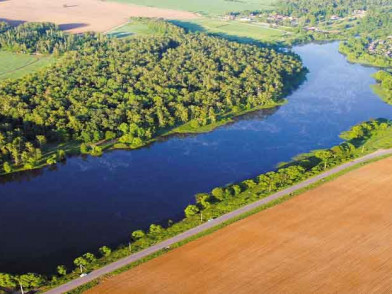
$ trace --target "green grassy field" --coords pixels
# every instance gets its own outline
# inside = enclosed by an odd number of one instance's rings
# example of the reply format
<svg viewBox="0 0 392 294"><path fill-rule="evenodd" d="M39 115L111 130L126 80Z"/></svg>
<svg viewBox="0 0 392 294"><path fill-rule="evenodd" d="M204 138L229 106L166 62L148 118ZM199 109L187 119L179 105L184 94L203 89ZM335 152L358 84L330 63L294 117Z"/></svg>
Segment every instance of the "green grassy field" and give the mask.
<svg viewBox="0 0 392 294"><path fill-rule="evenodd" d="M56 60L52 57L41 57L25 54L17 54L9 52L4 51L0 51L0 80L11 78L18 78L24 75L38 70L45 66L50 64Z"/></svg>
<svg viewBox="0 0 392 294"><path fill-rule="evenodd" d="M211 34L220 36L225 38L242 42L263 41L271 41L280 39L285 35L289 34L288 32L262 25L237 21L229 21L207 18L202 18L190 21L170 21L176 25L182 27L192 32L205 32ZM135 20L132 20L131 22L108 33L108 36L122 38L126 38L140 36L163 34L164 32L160 31L152 25Z"/></svg>
<svg viewBox="0 0 392 294"><path fill-rule="evenodd" d="M183 10L198 13L204 15L216 15L223 14L227 12L250 10L257 10L268 9L272 7L276 0L116 0L114 1L125 3L129 3L147 6L180 10Z"/></svg>
<svg viewBox="0 0 392 294"><path fill-rule="evenodd" d="M237 21L227 21L216 19L205 18L201 18L190 21L173 21L171 22L186 29L193 32L205 32L221 36L226 38L235 40L240 41L246 41L257 40L266 41L275 40L280 38L288 32L259 24Z"/></svg>
<svg viewBox="0 0 392 294"><path fill-rule="evenodd" d="M141 35L145 36L146 35L152 35L158 33L153 28L144 23L140 22L131 22L122 26L117 28L109 32L107 35L111 37L124 38L135 37L133 36Z"/></svg>

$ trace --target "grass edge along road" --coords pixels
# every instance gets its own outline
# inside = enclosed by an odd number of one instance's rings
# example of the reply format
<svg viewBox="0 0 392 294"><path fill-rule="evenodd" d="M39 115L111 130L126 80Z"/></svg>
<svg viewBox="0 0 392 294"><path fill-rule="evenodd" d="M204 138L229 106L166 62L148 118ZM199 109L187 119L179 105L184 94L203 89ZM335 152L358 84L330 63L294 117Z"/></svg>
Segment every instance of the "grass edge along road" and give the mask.
<svg viewBox="0 0 392 294"><path fill-rule="evenodd" d="M58 287L50 290L44 293L53 294L65 293L110 273L148 256L158 252L172 245L185 240L202 232L213 228L240 216L255 210L260 207L285 196L290 195L311 185L359 164L392 154L392 148L390 149L381 149L372 153L345 163L332 169L278 192L262 199L221 216L212 221L206 222L198 226L169 239L152 246L146 249L107 265L90 273L86 276L69 282Z"/></svg>

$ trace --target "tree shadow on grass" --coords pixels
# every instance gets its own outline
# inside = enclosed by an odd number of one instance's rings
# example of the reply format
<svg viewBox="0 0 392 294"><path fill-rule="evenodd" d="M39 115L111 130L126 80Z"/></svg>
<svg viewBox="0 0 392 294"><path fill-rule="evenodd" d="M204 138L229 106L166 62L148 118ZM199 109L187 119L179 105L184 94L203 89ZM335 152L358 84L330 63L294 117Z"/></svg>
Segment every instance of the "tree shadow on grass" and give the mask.
<svg viewBox="0 0 392 294"><path fill-rule="evenodd" d="M67 23L65 24L60 24L59 27L61 30L65 30L65 31L74 29L79 28L86 27L89 25L85 23Z"/></svg>
<svg viewBox="0 0 392 294"><path fill-rule="evenodd" d="M6 18L0 18L0 22L5 22L12 26L17 26L26 22L27 21L19 20L14 20Z"/></svg>
<svg viewBox="0 0 392 294"><path fill-rule="evenodd" d="M172 20L168 22L185 29L186 32L195 33L205 33L211 36L219 37L227 40L245 44L250 44L265 48L269 48L278 49L282 47L286 47L286 45L280 41L263 41L256 39L250 37L242 36L220 32L216 33L207 31L207 29L200 25L192 22L186 21Z"/></svg>
<svg viewBox="0 0 392 294"><path fill-rule="evenodd" d="M175 25L184 29L188 32L196 33L197 32L206 32L207 34L207 30L202 26L192 22L175 20L168 21Z"/></svg>

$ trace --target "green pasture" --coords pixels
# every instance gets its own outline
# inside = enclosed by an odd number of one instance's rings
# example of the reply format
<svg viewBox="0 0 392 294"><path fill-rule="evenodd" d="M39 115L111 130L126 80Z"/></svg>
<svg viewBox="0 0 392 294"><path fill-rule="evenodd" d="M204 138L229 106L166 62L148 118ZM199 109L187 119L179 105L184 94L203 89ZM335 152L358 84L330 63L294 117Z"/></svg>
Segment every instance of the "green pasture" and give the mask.
<svg viewBox="0 0 392 294"><path fill-rule="evenodd" d="M259 41L271 41L279 39L289 33L284 31L259 24L236 21L229 21L207 18L200 18L195 20L185 21L173 20L172 23L185 29L192 32L204 32L210 34L216 35L233 40L246 42ZM107 34L109 36L121 38L126 38L138 36L155 35L164 34L162 28L136 20L131 20L129 23L115 29Z"/></svg>
<svg viewBox="0 0 392 294"><path fill-rule="evenodd" d="M39 69L52 63L55 59L52 57L47 57L37 56L26 54L20 54L4 51L0 51L0 80L11 78L17 78L21 77L26 74L39 70Z"/></svg>
<svg viewBox="0 0 392 294"><path fill-rule="evenodd" d="M258 40L265 41L274 40L278 39L287 33L286 31L268 27L270 26L248 22L234 21L228 21L216 19L205 18L202 18L189 21L173 21L171 22L190 31L195 32L204 32L212 34L221 36L229 39L233 39L239 41L247 41Z"/></svg>
<svg viewBox="0 0 392 294"><path fill-rule="evenodd" d="M156 30L147 24L145 23L132 21L128 23L109 32L107 35L111 37L124 38L135 37L133 36L140 35L149 35L156 34Z"/></svg>
<svg viewBox="0 0 392 294"><path fill-rule="evenodd" d="M238 11L253 10L259 10L270 9L277 0L115 0L115 1L124 3L128 3L146 6L171 9L188 11L198 13L204 15L219 15L224 14L228 12Z"/></svg>

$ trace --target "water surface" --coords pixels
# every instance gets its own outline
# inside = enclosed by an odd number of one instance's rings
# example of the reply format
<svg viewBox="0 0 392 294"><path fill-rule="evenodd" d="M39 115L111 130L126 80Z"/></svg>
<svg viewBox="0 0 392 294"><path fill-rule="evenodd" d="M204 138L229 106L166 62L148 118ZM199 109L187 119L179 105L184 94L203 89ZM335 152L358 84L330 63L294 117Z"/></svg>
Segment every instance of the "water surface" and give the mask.
<svg viewBox="0 0 392 294"><path fill-rule="evenodd" d="M392 109L371 91L370 85L375 83L371 75L376 69L346 62L345 58L337 52L338 43L310 44L294 48L310 71L306 82L288 98L289 103L279 108L248 114L234 123L206 134L176 137L136 151L117 151L104 154L101 158L73 157L54 171L48 169L23 175L0 185L0 271L33 271L46 272L54 269L56 265L72 262L75 257L89 250L95 250L103 245L118 244L127 240L133 230L146 227L150 223L159 222L180 217L185 206L192 202L194 193L208 191L212 188L248 178L272 169L280 162L289 160L297 154L320 148L330 147L340 142L339 133L362 121L380 117L392 118Z"/></svg>

